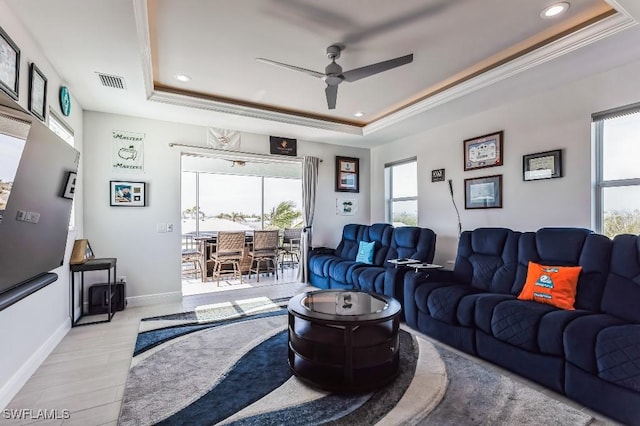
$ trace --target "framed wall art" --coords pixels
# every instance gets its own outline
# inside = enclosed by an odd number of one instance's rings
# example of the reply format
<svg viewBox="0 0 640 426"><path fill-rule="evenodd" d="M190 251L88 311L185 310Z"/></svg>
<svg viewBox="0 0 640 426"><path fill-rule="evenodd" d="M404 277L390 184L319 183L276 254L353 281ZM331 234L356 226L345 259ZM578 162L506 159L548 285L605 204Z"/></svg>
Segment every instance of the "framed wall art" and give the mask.
<svg viewBox="0 0 640 426"><path fill-rule="evenodd" d="M358 211L358 200L355 198L348 198L340 197L336 199L336 215L348 216L355 215Z"/></svg>
<svg viewBox="0 0 640 426"><path fill-rule="evenodd" d="M62 196L63 198L72 199L74 198L76 183L77 177L77 173L73 172L68 172L65 187Z"/></svg>
<svg viewBox="0 0 640 426"><path fill-rule="evenodd" d="M543 179L557 178L562 177L562 154L561 150L554 150L545 152L523 155L523 180L527 181Z"/></svg>
<svg viewBox="0 0 640 426"><path fill-rule="evenodd" d="M489 167L499 166L503 165L503 131L493 133L477 137L463 141L464 155L464 170L466 171Z"/></svg>
<svg viewBox="0 0 640 426"><path fill-rule="evenodd" d="M489 176L465 179L465 209L477 209L502 208L502 175Z"/></svg>
<svg viewBox="0 0 640 426"><path fill-rule="evenodd" d="M142 207L146 206L146 182L117 181L110 181L110 206L131 207Z"/></svg>
<svg viewBox="0 0 640 426"><path fill-rule="evenodd" d="M45 121L46 116L47 94L47 79L34 63L30 63L28 110L41 120Z"/></svg>
<svg viewBox="0 0 640 426"><path fill-rule="evenodd" d="M270 136L270 154L293 156L297 156L297 139L287 138L275 136Z"/></svg>
<svg viewBox="0 0 640 426"><path fill-rule="evenodd" d="M336 156L336 192L350 192L359 193L359 158L346 157Z"/></svg>
<svg viewBox="0 0 640 426"><path fill-rule="evenodd" d="M18 101L20 57L20 50L10 37L0 27L0 88L12 98Z"/></svg>

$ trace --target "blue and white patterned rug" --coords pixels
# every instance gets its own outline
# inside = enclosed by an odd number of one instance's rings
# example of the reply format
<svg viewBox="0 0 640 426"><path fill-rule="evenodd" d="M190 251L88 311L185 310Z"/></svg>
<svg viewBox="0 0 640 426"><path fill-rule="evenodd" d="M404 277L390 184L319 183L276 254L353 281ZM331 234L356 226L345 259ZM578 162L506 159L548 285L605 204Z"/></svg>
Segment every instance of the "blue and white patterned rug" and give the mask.
<svg viewBox="0 0 640 426"><path fill-rule="evenodd" d="M259 299L209 306L193 312L150 318L142 320L123 400L119 425L208 425L219 424L242 425L301 425L324 424L340 425L459 424L537 424L586 425L592 420L590 416L451 352L401 330L400 337L401 372L394 382L373 392L347 395L336 395L309 387L292 375L287 363L287 331L286 300Z"/></svg>

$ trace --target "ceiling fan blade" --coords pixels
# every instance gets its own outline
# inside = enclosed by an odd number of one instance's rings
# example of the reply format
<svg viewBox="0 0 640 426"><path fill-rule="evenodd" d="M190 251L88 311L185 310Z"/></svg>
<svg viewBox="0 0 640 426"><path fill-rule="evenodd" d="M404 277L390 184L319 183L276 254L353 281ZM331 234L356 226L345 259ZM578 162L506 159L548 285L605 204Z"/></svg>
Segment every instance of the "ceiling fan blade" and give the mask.
<svg viewBox="0 0 640 426"><path fill-rule="evenodd" d="M328 109L335 109L336 105L338 86L339 85L327 85L325 92L327 101Z"/></svg>
<svg viewBox="0 0 640 426"><path fill-rule="evenodd" d="M271 60L263 58L256 58L257 61L276 66L296 71L303 72L314 77L321 78L325 77L325 74L311 70L291 65Z"/></svg>
<svg viewBox="0 0 640 426"><path fill-rule="evenodd" d="M344 72L342 75L345 81L351 82L385 71L413 62L413 54L408 55L404 56L366 66Z"/></svg>

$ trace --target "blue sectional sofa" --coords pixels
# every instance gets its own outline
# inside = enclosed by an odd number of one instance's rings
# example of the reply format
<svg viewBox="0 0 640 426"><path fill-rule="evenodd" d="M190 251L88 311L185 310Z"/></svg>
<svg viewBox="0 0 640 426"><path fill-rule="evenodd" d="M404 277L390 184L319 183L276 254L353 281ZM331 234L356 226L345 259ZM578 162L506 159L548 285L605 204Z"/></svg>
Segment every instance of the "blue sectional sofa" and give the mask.
<svg viewBox="0 0 640 426"><path fill-rule="evenodd" d="M543 228L535 232L518 232L503 228L481 228L461 234L454 270L406 275L404 281L404 304L406 321L409 326L461 350L488 360L546 386L612 418L628 424L640 425L640 236L623 235L612 239L581 228ZM564 310L545 304L517 299L525 283L529 261L548 266L582 266L577 285L575 310Z"/></svg>
<svg viewBox="0 0 640 426"><path fill-rule="evenodd" d="M434 261L436 234L431 229L416 227L394 227L384 222L370 225L350 224L344 226L341 240L336 249L324 248L314 248L311 252L309 258L310 284L325 289L359 289L387 295L396 298L402 303L404 296L402 288L406 268L397 268L387 261L391 259L410 258L429 263ZM375 242L373 260L371 264L356 262L356 258L360 241Z"/></svg>

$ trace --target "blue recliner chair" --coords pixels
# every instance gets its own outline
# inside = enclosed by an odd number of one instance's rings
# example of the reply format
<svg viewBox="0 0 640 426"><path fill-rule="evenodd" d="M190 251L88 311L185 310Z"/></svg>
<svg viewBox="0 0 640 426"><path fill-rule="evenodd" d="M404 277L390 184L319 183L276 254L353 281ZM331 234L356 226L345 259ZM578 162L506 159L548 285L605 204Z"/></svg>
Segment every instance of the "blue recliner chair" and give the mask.
<svg viewBox="0 0 640 426"><path fill-rule="evenodd" d="M566 327L563 337L564 350L566 359L565 392L569 397L589 407L593 408L629 425L640 425L640 237L633 235L620 235L614 238L611 248L610 266L600 305L600 314L584 316L573 321Z"/></svg>
<svg viewBox="0 0 640 426"><path fill-rule="evenodd" d="M387 295L396 298L404 307L404 296L403 285L404 275L411 270L406 267L397 267L387 261L402 258L416 259L426 263L432 263L435 253L436 234L430 229L415 227L399 227L393 229L391 244L387 252L385 260L382 266L373 266L355 269L353 276L353 281L355 288Z"/></svg>
<svg viewBox="0 0 640 426"><path fill-rule="evenodd" d="M325 289L359 289L383 294L397 298L401 303L404 297L402 290L402 280L408 269L395 267L387 260L401 258L411 258L424 262L433 262L436 235L431 229L415 227L404 227L394 228L385 222L368 226L364 225L351 224L344 226L342 239L336 249L320 248L312 250L309 259L310 281L312 285ZM360 241L375 242L373 260L371 264L355 261Z"/></svg>
<svg viewBox="0 0 640 426"><path fill-rule="evenodd" d="M311 251L309 258L310 281L312 285L325 289L345 289L354 288L353 277L353 270L363 267L372 266L367 264L356 261L360 241L375 242L373 265L382 265L385 261L390 244L393 227L389 224L383 223L369 225L349 224L344 226L342 238L336 250L325 248L318 248Z"/></svg>
<svg viewBox="0 0 640 426"><path fill-rule="evenodd" d="M473 309L477 298L468 296L479 294L490 294L501 299L512 299L511 289L516 276L517 264L517 246L520 233L504 228L480 228L473 231L466 231L461 234L454 271L431 271L427 273L406 274L404 282L404 308L406 321L408 325L450 345L469 353L475 354L475 334Z"/></svg>

